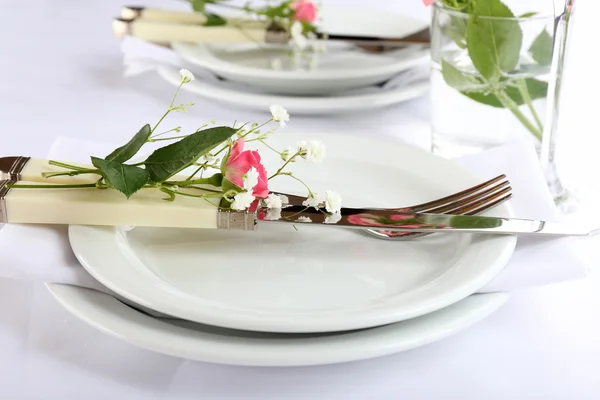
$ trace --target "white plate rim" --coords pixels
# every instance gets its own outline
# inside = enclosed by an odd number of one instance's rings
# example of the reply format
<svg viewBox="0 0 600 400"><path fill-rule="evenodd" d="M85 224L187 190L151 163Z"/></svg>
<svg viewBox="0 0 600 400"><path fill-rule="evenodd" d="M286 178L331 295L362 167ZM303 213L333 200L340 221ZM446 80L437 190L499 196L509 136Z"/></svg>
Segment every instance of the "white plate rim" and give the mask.
<svg viewBox="0 0 600 400"><path fill-rule="evenodd" d="M93 290L64 284L46 283L47 288L56 301L70 313L92 327L135 346L159 353L191 360L230 365L272 367L313 366L363 360L402 352L429 344L461 331L491 315L509 300L511 293L500 292L472 295L442 310L411 320L355 332L346 332L324 337L277 339L238 338L199 331L179 326L148 316L125 305L110 295Z"/></svg>
<svg viewBox="0 0 600 400"><path fill-rule="evenodd" d="M263 110L271 104L282 104L293 113L325 114L368 110L387 106L414 99L426 94L430 87L430 80L421 80L396 88L375 93L332 96L328 97L308 96L297 97L271 94L264 94L244 92L222 87L206 81L195 80L182 86L183 90L217 101L236 105L256 110ZM156 71L165 81L174 86L180 86L181 78L177 69L169 66L159 66Z"/></svg>
<svg viewBox="0 0 600 400"><path fill-rule="evenodd" d="M222 74L230 76L235 76L245 79L262 79L294 81L316 81L347 80L349 81L368 78L373 76L394 75L425 62L430 58L429 49L426 48L408 58L399 58L396 62L376 67L351 69L325 70L316 69L311 71L297 70L272 70L235 64L215 57L206 44L201 43L195 44L180 42L173 42L171 47L182 59L194 65L208 70L218 75Z"/></svg>
<svg viewBox="0 0 600 400"><path fill-rule="evenodd" d="M169 315L212 325L245 330L279 332L320 332L359 329L391 323L420 316L444 307L470 295L493 279L504 267L512 255L516 244L516 236L476 236L482 238L473 244L474 249L487 246L496 253L489 257L488 264L483 266L468 262L474 255L467 249L463 255L462 265L466 264L466 268L454 268L453 273L444 275L440 278L447 282L462 283L456 287L444 287L444 291L431 293L426 302L423 297L418 307L399 309L397 304L383 304L378 307L372 307L367 315L356 314L354 310L336 310L335 314L298 316L267 314L249 314L248 310L238 310L226 307L221 308L197 302L191 306L174 299L171 293L160 291L154 291L136 281L123 283L121 269L117 274L113 267L114 262L126 262L126 257L118 251L114 251L114 235L119 231L114 227L101 227L69 226L69 237L71 246L77 258L87 271L105 286L122 296L136 303ZM391 146L389 142L380 142L387 143L387 149L405 160L416 157L426 158L430 164L436 164L438 169L442 167L446 170L461 171L461 179L475 184L480 181L455 163L445 160L411 147L397 143ZM345 149L366 144L365 139L355 137L344 141ZM510 216L510 208L505 204L498 207L495 211ZM89 235L94 235L93 246L88 245ZM114 255L116 259L108 262L106 257ZM419 291L416 296L424 296ZM369 139L369 144L373 145L373 141Z"/></svg>

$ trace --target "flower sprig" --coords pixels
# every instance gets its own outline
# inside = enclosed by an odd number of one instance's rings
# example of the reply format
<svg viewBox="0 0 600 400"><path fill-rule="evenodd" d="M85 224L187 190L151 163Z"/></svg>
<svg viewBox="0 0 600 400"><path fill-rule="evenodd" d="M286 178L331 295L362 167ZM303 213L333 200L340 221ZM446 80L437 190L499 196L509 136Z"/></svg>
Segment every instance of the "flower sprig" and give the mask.
<svg viewBox="0 0 600 400"><path fill-rule="evenodd" d="M286 109L279 105L270 106L271 117L263 123L244 124L239 127L231 126L212 126L204 125L188 134L178 135L183 130L180 126L156 134L158 128L171 112L185 111L191 104L176 104L176 98L182 86L194 80L192 73L182 68L180 72L181 81L166 111L154 126L146 124L125 144L104 157L91 157L91 167L78 166L54 160L48 162L65 170L41 173L43 177L50 178L58 176L98 175L96 183L61 185L24 185L14 184L14 188L90 189L117 190L129 198L141 190L157 190L165 194L164 200L173 202L180 196L199 198L223 209L253 212L259 207L268 208L271 218L280 214L280 209L288 203L287 197L269 192L270 181L281 176L289 177L301 183L308 191L304 206L320 209L334 221L341 208L341 197L333 191L326 191L323 196L317 194L301 179L288 169L296 160L303 159L313 162L321 162L325 155L325 147L320 141L301 141L295 147L280 151L267 143L268 138L279 127L285 127L290 118ZM243 148L247 142L260 142L267 150L276 152L281 158L282 165L269 176L258 151ZM130 162L146 144L161 141L172 142L152 152L144 161L134 163ZM189 168L193 172L187 176L182 173ZM271 129L270 124L278 124Z"/></svg>
<svg viewBox="0 0 600 400"><path fill-rule="evenodd" d="M237 25L221 14L216 14L207 10L206 6L211 5L215 8L229 8L243 11L251 18L268 22L272 27L276 27L276 32L286 32L290 39L289 44L291 48L290 56L292 64L298 67L315 68L317 61L317 55L325 52L326 48L322 41L316 41L316 28L315 24L318 18L318 8L314 1L308 0L288 0L271 2L257 6L253 5L252 1L248 1L243 7L231 4L226 0L188 0L195 12L204 14L207 18L205 26ZM284 67L279 57L271 60L272 69L278 70ZM243 30L243 25L237 24L239 28Z"/></svg>

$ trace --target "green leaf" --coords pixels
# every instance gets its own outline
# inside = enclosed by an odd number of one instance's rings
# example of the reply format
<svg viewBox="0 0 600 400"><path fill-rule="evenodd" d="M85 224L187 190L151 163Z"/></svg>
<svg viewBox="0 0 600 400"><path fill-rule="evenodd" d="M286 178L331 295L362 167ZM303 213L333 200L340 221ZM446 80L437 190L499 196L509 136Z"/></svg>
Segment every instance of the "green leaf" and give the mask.
<svg viewBox="0 0 600 400"><path fill-rule="evenodd" d="M544 98L547 96L548 87L548 83L531 78L525 79L529 94L532 100ZM505 108L493 93L461 92L464 95L477 102L498 108ZM525 102L519 91L516 87L509 86L505 88L506 94L519 106L524 104Z"/></svg>
<svg viewBox="0 0 600 400"><path fill-rule="evenodd" d="M467 27L467 43L469 55L474 65L484 78L497 83L504 72L509 72L515 68L519 60L523 37L522 31L517 20L512 20L514 15L508 7L499 0L480 0L475 3L472 16L470 15ZM495 19L499 17L505 19Z"/></svg>
<svg viewBox="0 0 600 400"><path fill-rule="evenodd" d="M191 165L201 157L236 133L236 129L224 126L205 129L190 135L176 142L156 150L148 158L144 163L149 174L152 180L156 182L162 182Z"/></svg>
<svg viewBox="0 0 600 400"><path fill-rule="evenodd" d="M149 175L147 171L141 168L95 157L91 157L92 164L101 171L102 175L109 186L123 193L128 198L143 187L149 181Z"/></svg>
<svg viewBox="0 0 600 400"><path fill-rule="evenodd" d="M195 12L204 13L205 11L206 0L190 0L190 2L192 6L192 8Z"/></svg>
<svg viewBox="0 0 600 400"><path fill-rule="evenodd" d="M551 35L544 28L542 31L533 42L529 49L529 52L534 60L539 64L544 65L550 65L552 60L553 50L553 39Z"/></svg>
<svg viewBox="0 0 600 400"><path fill-rule="evenodd" d="M108 161L113 161L121 163L127 161L133 157L147 141L150 138L151 132L152 134L150 125L146 124L136 134L128 143L118 148L104 158Z"/></svg>
<svg viewBox="0 0 600 400"><path fill-rule="evenodd" d="M480 78L463 72L450 63L443 59L441 60L442 70L442 74L445 81L449 86L457 90L467 92L481 92L489 90L489 85L483 82Z"/></svg>
<svg viewBox="0 0 600 400"><path fill-rule="evenodd" d="M538 14L537 12L528 12L519 16L518 18L523 19L532 17Z"/></svg>
<svg viewBox="0 0 600 400"><path fill-rule="evenodd" d="M222 26L227 24L227 20L225 18L215 14L211 14L209 13L207 14L206 15L207 19L204 25L205 26L209 27L210 26Z"/></svg>

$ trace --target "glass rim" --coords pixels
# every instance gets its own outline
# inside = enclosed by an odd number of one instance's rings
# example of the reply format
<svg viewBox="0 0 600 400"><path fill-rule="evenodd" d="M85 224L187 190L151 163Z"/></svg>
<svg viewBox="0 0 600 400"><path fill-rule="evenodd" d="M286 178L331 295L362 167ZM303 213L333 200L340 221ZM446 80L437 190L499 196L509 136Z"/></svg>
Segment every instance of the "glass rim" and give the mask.
<svg viewBox="0 0 600 400"><path fill-rule="evenodd" d="M478 16L478 18L502 21L502 20L509 21L528 21L553 20L558 17L552 14L539 14L529 17L502 17L482 16ZM432 6L437 9L446 13L455 15L456 16L460 16L467 19L470 14L452 9L444 6L440 1L436 1Z"/></svg>

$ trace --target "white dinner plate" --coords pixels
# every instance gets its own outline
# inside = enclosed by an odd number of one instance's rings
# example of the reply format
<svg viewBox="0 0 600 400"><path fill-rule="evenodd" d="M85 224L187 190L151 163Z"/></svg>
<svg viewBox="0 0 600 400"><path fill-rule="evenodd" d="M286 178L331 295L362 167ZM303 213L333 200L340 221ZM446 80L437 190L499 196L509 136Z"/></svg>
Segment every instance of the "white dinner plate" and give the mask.
<svg viewBox="0 0 600 400"><path fill-rule="evenodd" d="M446 308L418 318L389 325L365 330L327 334L274 334L234 330L170 319L162 319L151 317L125 305L109 295L88 289L58 284L47 284L48 288L57 301L78 318L103 332L132 344L152 351L186 359L224 364L252 366L305 366L337 363L367 359L401 352L431 343L451 335L468 327L488 316L504 304L511 295L507 293L494 293L473 295Z"/></svg>
<svg viewBox="0 0 600 400"><path fill-rule="evenodd" d="M384 241L352 230L304 225L294 228L289 225L267 224L255 232L243 231L141 228L130 231L113 227L71 226L69 230L71 245L80 263L101 283L131 301L157 311L184 319L229 328L273 332L315 332L338 331L372 327L417 317L445 307L470 295L487 283L503 268L513 253L516 237L453 234L435 235L409 242ZM432 200L482 182L453 162L404 145L339 135L318 135L328 147L327 159L321 164L294 163L294 174L309 182L313 191L334 190L340 192L346 206L400 207ZM303 193L303 187L293 179L277 179L270 189L291 193ZM270 138L270 145L285 149L299 138L283 131ZM277 154L262 150L266 170L272 170L281 164ZM508 205L503 205L494 210L497 215L509 216Z"/></svg>
<svg viewBox="0 0 600 400"><path fill-rule="evenodd" d="M315 67L311 69L295 67L290 58L289 49L278 46L267 46L255 44L230 44L224 45L206 44L172 43L172 49L188 62L206 69L228 80L253 86L275 94L298 95L330 95L337 92L378 84L401 72L429 59L429 48L425 46L414 46L378 54L366 52L358 47L345 43L332 41L327 44L327 52L317 55ZM421 21L401 14L364 7L341 6L330 5L322 7L322 30L329 33L339 33L352 36L364 35L384 37L404 37L429 27L428 21ZM272 60L279 60L282 66L281 70L272 69Z"/></svg>
<svg viewBox="0 0 600 400"><path fill-rule="evenodd" d="M218 81L214 79L204 79L200 76L195 80L182 86L182 89L207 99L256 111L263 111L273 104L283 104L292 114L301 115L326 115L359 112L390 106L422 96L427 92L430 86L429 78L424 76L420 71L410 71L405 81L401 75L389 85L345 92L337 95L322 97L298 97L269 94L262 92L255 92L250 88L233 85L226 81ZM181 77L177 68L166 66L157 67L160 76L173 85L178 87L181 82Z"/></svg>

